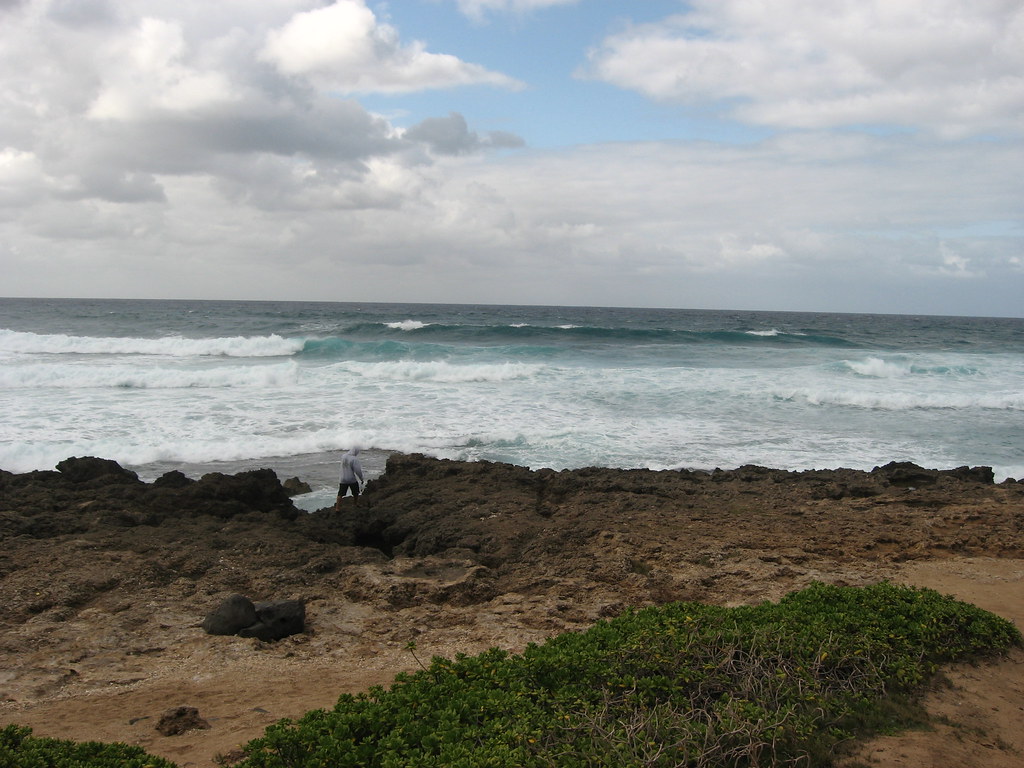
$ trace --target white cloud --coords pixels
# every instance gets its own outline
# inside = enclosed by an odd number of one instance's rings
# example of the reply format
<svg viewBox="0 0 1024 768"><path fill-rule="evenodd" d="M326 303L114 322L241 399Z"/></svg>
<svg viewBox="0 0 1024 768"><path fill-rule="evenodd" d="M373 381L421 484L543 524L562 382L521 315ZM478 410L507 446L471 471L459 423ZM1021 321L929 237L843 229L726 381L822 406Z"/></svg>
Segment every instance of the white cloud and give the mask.
<svg viewBox="0 0 1024 768"><path fill-rule="evenodd" d="M972 144L912 143L905 137L858 137L835 148L828 134L806 134L748 146L718 146L700 143L611 144L555 153L523 153L495 159L451 154L430 165L409 165L399 155L370 158L361 174L330 174L315 162L256 154L213 183L201 175L158 176L171 204L122 206L54 201L4 230L3 241L20 244L20 256L6 257L28 275L33 259L46 259L48 293L59 296L87 282L100 262L143 295L566 303L839 309L855 311L1010 312L1024 287L1020 261L1024 240L1019 233L987 234L984 221L1013 221L1023 193L1013 147L990 142ZM932 303L910 304L900 296L927 291Z"/></svg>
<svg viewBox="0 0 1024 768"><path fill-rule="evenodd" d="M1024 6L1016 0L846 0L825 3L808 0L775 0L770 3L753 3L742 0L694 0L691 10L658 23L633 27L606 39L591 55L587 75L664 101L691 104L719 103L734 116L751 123L779 127L816 128L865 124L924 127L949 136L991 132L1019 133L1024 125Z"/></svg>
<svg viewBox="0 0 1024 768"><path fill-rule="evenodd" d="M362 0L337 0L333 4L298 14L281 28L270 32L263 56L287 75L303 75L313 77L321 86L347 93L364 93L373 92L402 93L425 89L480 84L517 88L522 85L511 78L446 54L429 53L419 41L402 47L397 31L389 25L380 22Z"/></svg>
<svg viewBox="0 0 1024 768"><path fill-rule="evenodd" d="M107 50L97 53L99 75L103 83L86 116L99 120L135 120L156 112L184 113L228 103L236 99L226 73L216 71L203 71L185 62L186 48L181 24L174 21L145 17L127 35L111 40Z"/></svg>
<svg viewBox="0 0 1024 768"><path fill-rule="evenodd" d="M557 151L483 154L483 150L523 145L517 135L478 129L446 104L403 129L341 92L446 87L466 81L506 86L511 82L453 57L430 53L378 19L363 1L325 4L317 0L27 0L0 12L0 255L4 292L13 295L80 295L472 301L743 307L814 307L871 311L949 311L943 302L911 307L900 298L910 292L955 296L955 311L1014 311L1023 292L1020 146L1011 139L953 142L918 133L833 132L811 128L747 146L708 142L622 142ZM635 88L666 99L734 99L730 104L772 124L803 125L859 120L892 121L902 97L918 105L922 124L945 129L995 130L1020 114L992 102L999 62L1019 56L1008 4L985 4L1003 31L981 25L973 8L939 0L947 10L963 9L964 44L953 50L960 57L989 41L988 55L966 59L949 89L978 87L976 100L944 105L937 117L920 106L931 82L945 79L952 65L936 53L932 34L952 44L946 25L907 43L914 56L855 39L817 13L818 4L778 0L779 20L751 14L757 3L703 2L662 28L637 27L613 39L593 61ZM692 76L686 89L665 76L678 63L681 50L690 58ZM465 4L466 13L529 10L498 2ZM517 109L518 95L495 105L496 124ZM558 120L564 107L554 97L537 123ZM599 104L584 119L632 121L632 114L601 114ZM853 23L854 6L839 4L836 15ZM864 102L859 110L840 109L852 93ZM896 13L865 1L862 13ZM787 31L799 9L808 22ZM920 5L897 4L912 20Z"/></svg>
<svg viewBox="0 0 1024 768"><path fill-rule="evenodd" d="M0 206L30 205L43 195L69 200L96 199L119 203L167 202L168 176L196 173L234 200L260 205L326 205L333 199L341 207L395 205L394 191L382 194L370 171L376 161L404 157L414 164L428 162L437 142L406 135L353 100L343 100L324 89L406 91L471 83L512 84L512 80L446 55L426 53L420 44L402 45L395 29L379 23L361 0L344 0L323 7L315 0L269 0L265 2L185 0L28 0L4 13L0 42ZM515 144L515 137L475 133L465 128L462 152Z"/></svg>

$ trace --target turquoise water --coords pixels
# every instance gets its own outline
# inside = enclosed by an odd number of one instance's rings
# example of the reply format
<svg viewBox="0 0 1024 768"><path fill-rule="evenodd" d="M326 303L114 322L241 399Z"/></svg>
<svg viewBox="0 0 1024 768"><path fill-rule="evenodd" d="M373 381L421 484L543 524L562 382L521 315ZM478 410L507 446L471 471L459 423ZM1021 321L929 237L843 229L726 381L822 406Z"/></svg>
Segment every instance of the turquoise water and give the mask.
<svg viewBox="0 0 1024 768"><path fill-rule="evenodd" d="M999 479L1024 475L1024 319L1005 319L603 308L379 304L1 299L0 304L0 467L15 472L49 468L68 455L96 455L114 459L150 478L171 467L191 473L270 466L283 476L299 475L326 494L333 486L337 452L358 443L371 474L381 471L388 451L419 451L437 457L492 460L556 469L589 466L711 469L752 463L790 469L874 466L898 459L942 469L966 464L992 466Z"/></svg>

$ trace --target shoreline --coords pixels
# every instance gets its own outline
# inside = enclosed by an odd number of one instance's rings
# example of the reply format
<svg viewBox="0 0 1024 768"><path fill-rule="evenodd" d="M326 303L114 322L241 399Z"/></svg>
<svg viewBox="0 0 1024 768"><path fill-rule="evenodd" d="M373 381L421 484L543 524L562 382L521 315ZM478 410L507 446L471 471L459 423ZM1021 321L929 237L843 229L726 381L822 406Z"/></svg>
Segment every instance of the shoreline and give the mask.
<svg viewBox="0 0 1024 768"><path fill-rule="evenodd" d="M138 465L129 463L122 465L137 473L144 482L152 482L165 472L178 470L195 480L209 472L232 474L262 468L271 468L282 482L293 476L311 485L315 493L318 488L328 491L335 490L340 458L344 449L288 456L197 462L164 461ZM708 474L723 471L733 471L742 467L724 469L716 467L624 467L612 466L570 467L559 469L511 463L511 465L534 471L548 470L557 472L590 469L621 471L641 470L655 472L692 472ZM388 457L394 455L402 455L407 452L395 449L363 448L360 455L367 481L375 479L384 474ZM741 466L759 466L763 469L797 474L802 473L848 471L869 473L883 465L858 468L844 466L800 468L790 468L746 464ZM993 467L993 483L998 484L1005 482L1024 482L1024 474L1018 477L996 472ZM444 458L428 454L415 454L429 457L439 461L467 461L471 463L504 464L508 462L480 459L468 460ZM927 468L934 471L947 472L974 465L960 465ZM914 461L895 463L910 463L918 466Z"/></svg>
<svg viewBox="0 0 1024 768"><path fill-rule="evenodd" d="M405 645L415 639L421 656L473 654L494 646L514 650L565 631L582 629L629 606L685 599L734 605L775 599L816 580L857 586L888 578L959 591L1022 626L1024 483L987 483L979 472L941 473L905 465L874 473L845 470L802 474L750 467L708 474L588 468L555 472L482 462L455 462L395 454L386 473L368 486L364 507L289 517L285 502L258 509L234 505L225 488L206 499L197 484L176 491L187 496L160 495L150 484L110 483L95 475L73 483L56 472L24 477L0 473L3 592L10 597L10 614L0 621L0 722L30 725L38 735L127 741L186 766L209 766L278 719L332 704L339 694L390 682L396 673L417 668ZM307 631L274 643L207 635L198 627L207 611L235 591L259 599L304 599L307 609ZM153 728L163 711L178 705L197 706L212 728L167 738ZM999 661L978 695L994 697L997 685L1021 685L1021 658ZM980 743L970 762L946 765L1001 765ZM1023 724L1003 737L1011 746Z"/></svg>

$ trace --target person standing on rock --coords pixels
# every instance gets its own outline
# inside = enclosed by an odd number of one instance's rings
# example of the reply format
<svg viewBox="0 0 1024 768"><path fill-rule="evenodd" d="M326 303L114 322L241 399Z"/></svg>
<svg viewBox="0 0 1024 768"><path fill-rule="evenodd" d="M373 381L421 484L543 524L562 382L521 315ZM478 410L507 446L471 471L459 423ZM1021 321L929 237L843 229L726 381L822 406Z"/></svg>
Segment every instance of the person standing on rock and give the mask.
<svg viewBox="0 0 1024 768"><path fill-rule="evenodd" d="M351 490L354 501L354 505L358 505L358 499L360 492L360 484L363 480L363 471L358 457L360 450L357 446L350 450L341 457L341 469L339 489L334 507L335 511L339 510L347 491Z"/></svg>

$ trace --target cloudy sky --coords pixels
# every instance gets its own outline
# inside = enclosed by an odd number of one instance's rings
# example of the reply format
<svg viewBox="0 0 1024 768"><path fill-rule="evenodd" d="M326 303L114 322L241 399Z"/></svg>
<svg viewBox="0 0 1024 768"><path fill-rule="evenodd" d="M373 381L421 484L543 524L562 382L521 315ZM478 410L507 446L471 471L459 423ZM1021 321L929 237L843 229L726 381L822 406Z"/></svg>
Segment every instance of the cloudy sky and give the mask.
<svg viewBox="0 0 1024 768"><path fill-rule="evenodd" d="M0 295L567 304L1024 316L1024 1L1015 0L125 0L0 0Z"/></svg>

